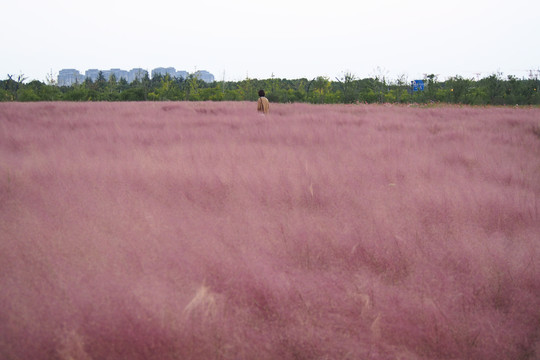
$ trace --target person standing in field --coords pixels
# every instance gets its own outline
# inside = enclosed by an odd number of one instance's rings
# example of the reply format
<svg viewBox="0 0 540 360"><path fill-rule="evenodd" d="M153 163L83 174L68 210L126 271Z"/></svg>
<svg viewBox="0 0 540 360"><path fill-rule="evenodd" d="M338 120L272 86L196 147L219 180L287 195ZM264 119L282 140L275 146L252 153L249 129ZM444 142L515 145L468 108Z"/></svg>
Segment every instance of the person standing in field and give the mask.
<svg viewBox="0 0 540 360"><path fill-rule="evenodd" d="M259 93L259 98L257 102L257 111L265 115L269 113L269 102L267 98L266 99L264 90L259 90L258 95Z"/></svg>

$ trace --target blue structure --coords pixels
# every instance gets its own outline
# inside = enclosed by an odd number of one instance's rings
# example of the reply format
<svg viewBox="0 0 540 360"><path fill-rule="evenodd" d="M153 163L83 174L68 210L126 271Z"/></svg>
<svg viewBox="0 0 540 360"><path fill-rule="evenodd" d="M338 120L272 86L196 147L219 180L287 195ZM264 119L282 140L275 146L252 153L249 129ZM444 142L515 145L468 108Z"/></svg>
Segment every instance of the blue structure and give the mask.
<svg viewBox="0 0 540 360"><path fill-rule="evenodd" d="M419 91L424 91L424 81L422 80L415 80L411 82L411 86L412 86L414 92Z"/></svg>

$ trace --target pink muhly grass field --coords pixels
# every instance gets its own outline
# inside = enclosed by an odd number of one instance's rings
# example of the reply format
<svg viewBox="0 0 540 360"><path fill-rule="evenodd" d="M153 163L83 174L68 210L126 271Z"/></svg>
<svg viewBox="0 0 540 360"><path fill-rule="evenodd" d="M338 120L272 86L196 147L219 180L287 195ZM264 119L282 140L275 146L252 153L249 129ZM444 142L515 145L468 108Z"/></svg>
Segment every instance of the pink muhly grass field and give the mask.
<svg viewBox="0 0 540 360"><path fill-rule="evenodd" d="M0 104L0 359L539 359L540 350L540 109L451 107L417 108L398 106L272 104L270 116L257 115L255 103L4 103Z"/></svg>

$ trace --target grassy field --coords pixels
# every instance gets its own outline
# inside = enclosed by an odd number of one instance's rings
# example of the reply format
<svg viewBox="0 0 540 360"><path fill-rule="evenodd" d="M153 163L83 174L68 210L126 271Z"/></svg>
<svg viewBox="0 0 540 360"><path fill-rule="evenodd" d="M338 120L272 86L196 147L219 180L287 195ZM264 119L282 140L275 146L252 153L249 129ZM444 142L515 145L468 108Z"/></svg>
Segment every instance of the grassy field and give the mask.
<svg viewBox="0 0 540 360"><path fill-rule="evenodd" d="M272 104L270 116L257 115L255 103L0 103L0 359L539 359L540 350L540 109L453 107L416 108L407 106Z"/></svg>

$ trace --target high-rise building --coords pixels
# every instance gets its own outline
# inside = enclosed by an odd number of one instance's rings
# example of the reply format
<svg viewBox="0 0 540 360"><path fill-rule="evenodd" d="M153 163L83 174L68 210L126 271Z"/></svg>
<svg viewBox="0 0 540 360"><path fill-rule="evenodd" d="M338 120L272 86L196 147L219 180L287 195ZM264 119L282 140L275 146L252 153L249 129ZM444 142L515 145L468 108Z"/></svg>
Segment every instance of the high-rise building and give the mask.
<svg viewBox="0 0 540 360"><path fill-rule="evenodd" d="M190 74L186 71L176 71L176 78L181 79L179 78L187 79L189 75Z"/></svg>
<svg viewBox="0 0 540 360"><path fill-rule="evenodd" d="M145 70L140 68L134 68L128 71L117 68L107 70L89 69L85 71L85 75L80 74L79 70L73 69L61 69L58 76L58 86L71 86L78 83L83 83L85 79L89 79L93 82L96 82L101 72L105 81L109 81L110 77L114 75L117 81L124 79L129 83L133 82L136 79L142 80L149 73ZM176 71L174 67L161 67L151 70L152 77L169 75L172 78L182 78L187 79L190 74L186 71ZM195 77L206 82L214 82L214 76L206 70L201 70L194 73Z"/></svg>
<svg viewBox="0 0 540 360"><path fill-rule="evenodd" d="M164 67L160 67L152 70L152 77L158 76L159 75L164 76L168 75L172 78L176 77L176 71L174 67L162 68Z"/></svg>
<svg viewBox="0 0 540 360"><path fill-rule="evenodd" d="M114 75L116 79L116 81L120 81L122 79L128 80L128 71L116 68L110 70L110 76Z"/></svg>
<svg viewBox="0 0 540 360"><path fill-rule="evenodd" d="M205 70L198 70L194 75L199 79L205 82L209 83L214 82L214 77L212 74Z"/></svg>
<svg viewBox="0 0 540 360"><path fill-rule="evenodd" d="M140 81L149 73L145 70L140 68L134 68L129 71L127 80L129 84L137 79Z"/></svg>
<svg viewBox="0 0 540 360"><path fill-rule="evenodd" d="M86 70L85 74L85 78L87 78L91 80L93 82L97 81L99 74L100 70L96 69L88 69L90 70Z"/></svg>
<svg viewBox="0 0 540 360"><path fill-rule="evenodd" d="M79 84L83 82L84 81L84 77L78 70L74 69L62 69L64 70L60 70L58 77L58 85L61 86L71 86L75 84Z"/></svg>

